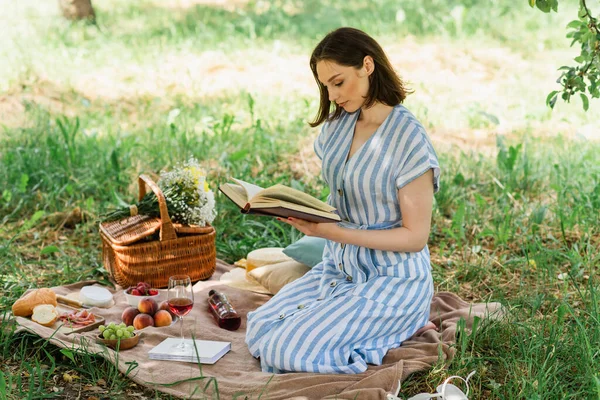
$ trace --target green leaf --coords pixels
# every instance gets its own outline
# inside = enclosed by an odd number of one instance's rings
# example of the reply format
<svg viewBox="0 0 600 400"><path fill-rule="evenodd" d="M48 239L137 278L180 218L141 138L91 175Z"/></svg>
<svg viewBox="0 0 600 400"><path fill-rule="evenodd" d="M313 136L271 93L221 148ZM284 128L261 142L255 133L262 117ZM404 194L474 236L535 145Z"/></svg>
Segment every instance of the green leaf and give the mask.
<svg viewBox="0 0 600 400"><path fill-rule="evenodd" d="M453 183L458 186L460 186L464 184L465 183L465 179L463 174L459 172L460 173L457 173L453 179Z"/></svg>
<svg viewBox="0 0 600 400"><path fill-rule="evenodd" d="M61 349L60 352L65 356L70 359L73 363L75 363L75 359L74 358L73 353L71 350L65 349Z"/></svg>
<svg viewBox="0 0 600 400"><path fill-rule="evenodd" d="M576 76L572 81L574 82L572 82L576 89L576 90L584 92L586 87L583 77L579 76Z"/></svg>
<svg viewBox="0 0 600 400"><path fill-rule="evenodd" d="M85 209L91 212L95 207L95 202L93 197L88 197L85 202Z"/></svg>
<svg viewBox="0 0 600 400"><path fill-rule="evenodd" d="M60 251L60 250L57 246L53 245L52 245L44 247L41 251L39 255L43 255L55 253Z"/></svg>
<svg viewBox="0 0 600 400"><path fill-rule="evenodd" d="M536 4L537 8L543 12L548 13L551 11L551 5L550 0L536 0L535 6Z"/></svg>
<svg viewBox="0 0 600 400"><path fill-rule="evenodd" d="M8 203L10 202L12 198L12 194L9 190L5 189L2 193L2 197L6 203Z"/></svg>
<svg viewBox="0 0 600 400"><path fill-rule="evenodd" d="M583 103L583 107L584 111L587 111L589 108L589 101L587 96L583 93L580 94Z"/></svg>
<svg viewBox="0 0 600 400"><path fill-rule="evenodd" d="M113 191L113 197L120 208L121 207L129 207L130 205L129 203L125 202L121 196L114 190Z"/></svg>
<svg viewBox="0 0 600 400"><path fill-rule="evenodd" d="M70 143L73 144L74 142L75 135L76 135L80 127L80 124L79 117L76 117L75 120L75 125L72 130L72 132L70 138Z"/></svg>
<svg viewBox="0 0 600 400"><path fill-rule="evenodd" d="M574 58L574 60L578 63L582 63L586 61L587 59L587 57L583 55L580 55Z"/></svg>
<svg viewBox="0 0 600 400"><path fill-rule="evenodd" d="M58 126L61 133L66 144L68 145L69 141L69 135L65 126L59 117L56 120L57 127Z"/></svg>
<svg viewBox="0 0 600 400"><path fill-rule="evenodd" d="M566 28L568 29L573 28L578 28L583 25L585 24L579 20L574 20L567 24Z"/></svg>
<svg viewBox="0 0 600 400"><path fill-rule="evenodd" d="M9 388L7 388L7 384L6 382L4 373L1 370L0 372L0 393L2 393L2 399L6 398L5 396L8 392L9 394Z"/></svg>
<svg viewBox="0 0 600 400"><path fill-rule="evenodd" d="M27 221L26 221L20 229L22 232L31 229L45 214L44 210L39 210L34 213L34 215Z"/></svg>
<svg viewBox="0 0 600 400"><path fill-rule="evenodd" d="M568 306L566 304L562 304L558 307L557 318L557 324L559 327L562 326L564 319L565 315L566 315L568 310Z"/></svg>
<svg viewBox="0 0 600 400"><path fill-rule="evenodd" d="M553 11L558 12L558 0L551 0L550 3L551 3L551 7Z"/></svg>
<svg viewBox="0 0 600 400"><path fill-rule="evenodd" d="M530 6L531 7L533 8L535 6L536 2L536 0L528 0L528 2Z"/></svg>
<svg viewBox="0 0 600 400"><path fill-rule="evenodd" d="M110 159L112 167L117 173L120 172L121 169L119 161L118 148L117 149L113 149L112 153L111 151Z"/></svg>
<svg viewBox="0 0 600 400"><path fill-rule="evenodd" d="M29 176L26 174L22 174L20 178L20 182L18 187L18 191L21 193L25 193L29 180Z"/></svg>
<svg viewBox="0 0 600 400"><path fill-rule="evenodd" d="M547 105L551 108L553 108L556 102L557 98L558 91L553 91L547 96L546 101L546 105Z"/></svg>
<svg viewBox="0 0 600 400"><path fill-rule="evenodd" d="M248 153L248 150L244 150L246 149L235 152L229 156L229 160L233 162L236 161L240 160L244 158L245 158Z"/></svg>
<svg viewBox="0 0 600 400"><path fill-rule="evenodd" d="M530 221L535 224L539 224L538 225L542 223L545 217L548 208L544 206L540 206L533 210L530 217Z"/></svg>
<svg viewBox="0 0 600 400"><path fill-rule="evenodd" d="M65 186L65 190L69 196L72 196L74 194L75 190L71 184L70 183Z"/></svg>

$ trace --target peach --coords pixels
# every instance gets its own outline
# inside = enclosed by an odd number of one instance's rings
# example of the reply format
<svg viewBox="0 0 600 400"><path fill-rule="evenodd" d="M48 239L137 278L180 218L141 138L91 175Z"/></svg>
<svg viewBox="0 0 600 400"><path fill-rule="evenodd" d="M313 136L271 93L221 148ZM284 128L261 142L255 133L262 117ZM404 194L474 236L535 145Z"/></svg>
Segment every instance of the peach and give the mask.
<svg viewBox="0 0 600 400"><path fill-rule="evenodd" d="M122 314L122 318L123 324L124 322L126 326L130 326L133 325L133 321L135 317L139 314L140 314L139 310L135 308L130 306L125 309Z"/></svg>
<svg viewBox="0 0 600 400"><path fill-rule="evenodd" d="M138 310L142 313L148 314L153 316L158 309L158 305L156 301L154 299L150 298L144 298L139 301L138 306Z"/></svg>
<svg viewBox="0 0 600 400"><path fill-rule="evenodd" d="M166 300L164 301L162 301L159 305L158 310L163 310L168 311L171 316L173 320L174 318L175 320L176 316L171 310L168 304L168 301Z"/></svg>
<svg viewBox="0 0 600 400"><path fill-rule="evenodd" d="M133 325L136 330L140 330L150 326L154 326L154 319L149 315L144 313L140 313L135 317L133 321Z"/></svg>
<svg viewBox="0 0 600 400"><path fill-rule="evenodd" d="M164 310L158 310L154 316L155 326L157 327L170 326L173 320L171 315L168 311Z"/></svg>

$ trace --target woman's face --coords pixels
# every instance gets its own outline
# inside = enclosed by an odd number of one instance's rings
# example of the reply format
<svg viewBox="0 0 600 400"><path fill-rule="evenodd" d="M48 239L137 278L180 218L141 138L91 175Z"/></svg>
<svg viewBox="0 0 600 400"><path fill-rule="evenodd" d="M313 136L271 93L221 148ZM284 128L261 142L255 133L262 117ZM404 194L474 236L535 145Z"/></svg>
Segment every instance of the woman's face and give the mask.
<svg viewBox="0 0 600 400"><path fill-rule="evenodd" d="M316 63L316 68L319 81L326 87L329 95L329 100L336 103L346 111L351 113L357 111L364 103L368 93L369 85L369 81L368 77L370 74L368 61L366 61L364 66L359 69L353 67L343 66L328 60L323 60Z"/></svg>

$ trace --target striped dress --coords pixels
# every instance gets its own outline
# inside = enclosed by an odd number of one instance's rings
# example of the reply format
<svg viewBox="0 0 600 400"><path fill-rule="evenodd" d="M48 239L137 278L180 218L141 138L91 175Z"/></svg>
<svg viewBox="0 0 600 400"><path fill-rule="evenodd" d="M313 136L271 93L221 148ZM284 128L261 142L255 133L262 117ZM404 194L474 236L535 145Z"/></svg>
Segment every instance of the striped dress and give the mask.
<svg viewBox="0 0 600 400"><path fill-rule="evenodd" d="M398 346L428 322L433 286L428 247L414 253L383 251L328 241L323 254L323 260L301 278L287 285L267 303L247 315L246 342L252 355L260 358L262 371L274 373L292 371L328 373L359 373L365 371L368 363L380 365L387 351ZM321 160L323 177L332 191L327 202L338 209L344 227L370 230L389 229L402 226L402 216L397 194L398 190L430 169L434 172L434 191L438 190L440 170L435 152L422 126L404 106L398 105L364 144L348 159L355 125L360 112L344 113L338 119L324 124L315 144L315 151Z"/></svg>

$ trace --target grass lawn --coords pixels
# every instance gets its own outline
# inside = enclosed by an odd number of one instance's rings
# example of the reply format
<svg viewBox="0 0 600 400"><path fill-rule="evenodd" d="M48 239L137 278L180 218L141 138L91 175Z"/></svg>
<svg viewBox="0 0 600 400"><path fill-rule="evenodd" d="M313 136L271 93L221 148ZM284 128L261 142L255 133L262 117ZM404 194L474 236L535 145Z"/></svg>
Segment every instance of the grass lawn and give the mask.
<svg viewBox="0 0 600 400"><path fill-rule="evenodd" d="M436 198L430 241L434 281L437 291L451 291L470 301L501 301L507 308L505 320L482 324L458 337L454 360L409 377L401 387L404 398L422 391L431 391L449 375L465 376L474 369L471 398L508 399L600 399L600 288L596 270L600 263L600 103L592 101L586 114L577 98L570 104L558 103L553 111L545 106L546 95L556 88L557 68L571 62L577 50L569 48L565 26L576 14L576 1L563 1L558 14L544 14L529 7L526 1L515 2L350 0L340 3L308 1L113 0L97 1L98 26L62 21L56 2L0 0L4 11L0 23L6 28L0 38L0 187L0 310L6 310L28 288L60 285L86 279L108 279L101 262L96 217L105 210L135 200L138 174L158 171L195 155L210 172L212 190L231 176L268 186L278 181L325 199L328 195L312 145L318 131L307 126L318 109L318 93L307 62L313 46L330 30L345 24L366 30L382 44L400 74L415 91L404 103L427 127L443 167L441 189ZM81 398L170 398L158 392L134 384L103 359L61 350L29 334L14 335L11 321L0 322L0 399ZM217 195L217 257L232 263L259 247L287 246L302 234L272 219L243 216L223 195ZM75 225L63 224L65 213L79 211L83 219Z"/></svg>

